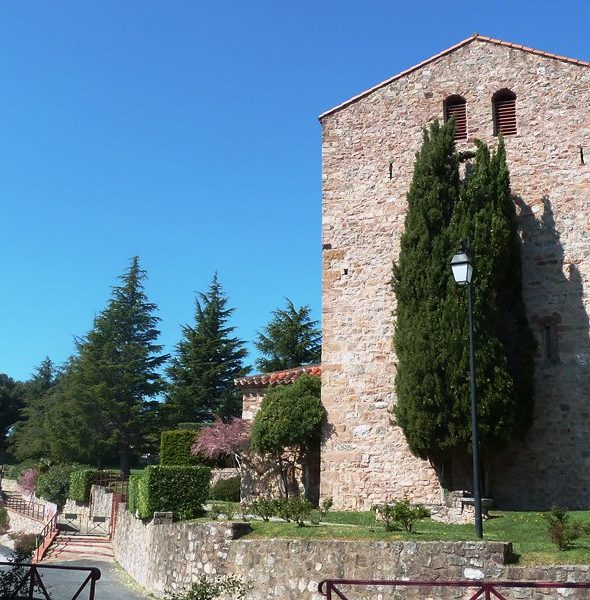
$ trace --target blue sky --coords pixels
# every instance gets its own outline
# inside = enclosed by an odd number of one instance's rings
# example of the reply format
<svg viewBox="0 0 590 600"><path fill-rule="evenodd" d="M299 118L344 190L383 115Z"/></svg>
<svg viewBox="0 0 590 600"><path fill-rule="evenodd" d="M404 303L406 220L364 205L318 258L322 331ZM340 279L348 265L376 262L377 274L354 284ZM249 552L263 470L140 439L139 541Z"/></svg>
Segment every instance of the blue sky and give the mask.
<svg viewBox="0 0 590 600"><path fill-rule="evenodd" d="M73 351L73 337L84 335L109 297L110 288L136 253L148 273L147 294L159 307L163 343L170 352L179 338L181 324L193 322L195 291L206 289L215 269L235 311L234 320L239 335L250 343L285 297L311 306L317 319L321 311L321 157L319 113L476 32L582 59L590 60L590 3L574 0L557 5L554 0L477 2L317 1L114 1L4 0L0 5L0 194L2 210L2 293L0 297L0 371L24 380L46 355L61 364Z"/></svg>

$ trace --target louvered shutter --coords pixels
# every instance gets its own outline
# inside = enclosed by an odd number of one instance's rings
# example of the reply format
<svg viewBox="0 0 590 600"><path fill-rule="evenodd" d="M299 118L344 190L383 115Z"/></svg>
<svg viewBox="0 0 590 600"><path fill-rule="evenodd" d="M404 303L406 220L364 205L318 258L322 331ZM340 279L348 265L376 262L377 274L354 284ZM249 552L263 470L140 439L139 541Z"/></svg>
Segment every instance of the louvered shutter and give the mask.
<svg viewBox="0 0 590 600"><path fill-rule="evenodd" d="M504 135L504 136L517 134L516 113L516 97L509 97L504 95L495 99L494 104L495 133Z"/></svg>
<svg viewBox="0 0 590 600"><path fill-rule="evenodd" d="M457 141L467 139L467 128L466 105L465 100L459 98L448 100L445 104L445 121L451 120L451 117L455 116L456 124L455 135L454 139Z"/></svg>

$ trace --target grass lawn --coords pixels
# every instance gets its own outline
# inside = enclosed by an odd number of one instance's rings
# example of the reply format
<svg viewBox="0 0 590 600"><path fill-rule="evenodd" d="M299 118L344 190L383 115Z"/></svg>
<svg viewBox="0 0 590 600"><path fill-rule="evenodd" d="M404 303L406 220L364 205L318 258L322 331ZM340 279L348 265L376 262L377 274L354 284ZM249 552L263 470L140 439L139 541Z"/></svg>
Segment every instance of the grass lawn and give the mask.
<svg viewBox="0 0 590 600"><path fill-rule="evenodd" d="M429 519L424 519L417 523L415 533L397 532L386 532L381 522L375 522L373 512L334 512L329 514L322 525L299 527L295 523L251 521L253 532L247 537L260 538L321 539L366 540L467 541L475 539L472 525L449 525L435 522ZM484 539L490 541L512 542L518 564L526 565L577 564L590 564L590 536L584 536L575 541L571 549L561 552L547 538L547 521L537 512L492 511L493 518L484 521ZM570 515L572 519L590 526L590 511L572 511Z"/></svg>

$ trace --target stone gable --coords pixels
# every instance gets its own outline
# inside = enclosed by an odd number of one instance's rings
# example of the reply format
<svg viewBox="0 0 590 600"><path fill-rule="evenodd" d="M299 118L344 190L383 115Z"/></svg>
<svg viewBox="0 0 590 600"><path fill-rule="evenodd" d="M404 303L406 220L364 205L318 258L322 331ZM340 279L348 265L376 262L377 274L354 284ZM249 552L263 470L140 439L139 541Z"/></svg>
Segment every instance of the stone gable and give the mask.
<svg viewBox="0 0 590 600"><path fill-rule="evenodd" d="M397 259L414 159L421 142L422 128L434 119L442 119L444 98L457 93L466 99L468 139L458 144L459 150L472 148L475 137L493 146L492 95L505 87L515 92L518 134L506 137L506 149L523 243L523 288L528 317L539 344L536 377L536 405L533 425L526 439L496 457L491 496L504 507L541 508L556 502L585 508L590 498L590 351L588 328L590 308L590 67L476 38L322 116L323 148L323 318L322 398L329 416L322 451L321 496L333 496L336 508L367 508L376 503L408 495L412 499L427 503L440 503L440 485L429 464L410 455L402 432L390 422L390 409L394 402L395 357L392 347L395 301L390 285L392 262ZM543 355L547 337L552 341L553 358ZM580 147L587 157L582 165Z"/></svg>

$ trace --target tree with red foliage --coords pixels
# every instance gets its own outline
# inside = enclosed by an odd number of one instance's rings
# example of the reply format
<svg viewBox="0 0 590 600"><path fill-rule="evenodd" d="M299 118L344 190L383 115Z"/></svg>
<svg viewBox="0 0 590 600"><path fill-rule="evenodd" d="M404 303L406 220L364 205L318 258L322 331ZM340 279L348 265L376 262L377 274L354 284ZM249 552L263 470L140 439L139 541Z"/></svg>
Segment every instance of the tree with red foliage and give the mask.
<svg viewBox="0 0 590 600"><path fill-rule="evenodd" d="M228 422L218 419L211 425L201 429L196 441L191 448L191 452L202 456L209 459L215 459L228 455L233 457L237 472L241 477L244 454L250 447L251 422L239 418L235 418Z"/></svg>

